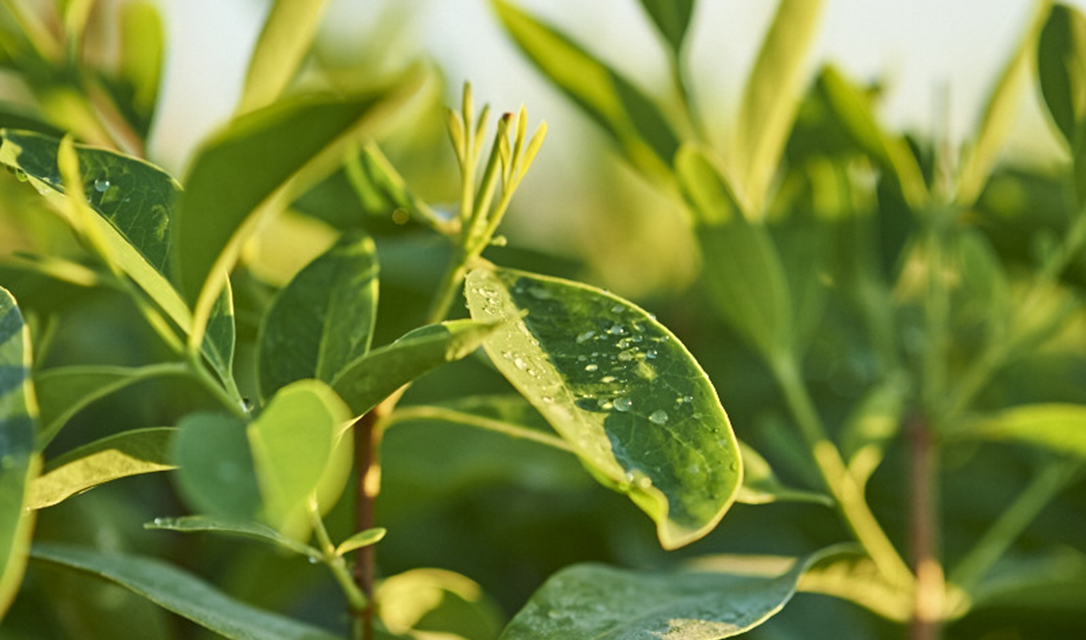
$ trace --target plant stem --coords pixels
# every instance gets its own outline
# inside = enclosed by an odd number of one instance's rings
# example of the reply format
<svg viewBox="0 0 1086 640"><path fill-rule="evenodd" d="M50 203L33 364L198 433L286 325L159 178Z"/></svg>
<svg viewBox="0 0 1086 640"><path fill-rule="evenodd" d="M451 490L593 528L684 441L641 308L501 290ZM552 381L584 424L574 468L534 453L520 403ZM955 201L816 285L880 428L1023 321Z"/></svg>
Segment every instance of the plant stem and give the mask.
<svg viewBox="0 0 1086 640"><path fill-rule="evenodd" d="M925 419L918 417L909 421L908 432L910 443L910 513L910 543L916 582L913 601L913 616L910 628L910 640L935 640L940 637L944 606L945 583L941 565L937 555L938 540L937 453L932 437L931 424Z"/></svg>
<svg viewBox="0 0 1086 640"><path fill-rule="evenodd" d="M841 514L851 531L870 556L885 579L890 583L904 589L912 588L914 580L909 569L869 509L861 486L849 472L836 446L831 442L819 417L793 358L786 356L772 359L772 369L784 393L786 402L811 450L816 464L828 489L835 498Z"/></svg>
<svg viewBox="0 0 1086 640"><path fill-rule="evenodd" d="M413 406L392 412L382 426L386 428L396 423L417 419L440 419L447 422L462 424L506 435L515 438L528 440L567 452L573 452L573 448L562 439L543 432L499 420L473 415L442 407L428 406Z"/></svg>
<svg viewBox="0 0 1086 640"><path fill-rule="evenodd" d="M310 502L309 511L314 530L319 543L323 561L328 566L337 582L347 598L350 611L355 617L354 634L356 638L361 638L364 634L360 615L366 608L369 601L366 596L353 581L351 574L343 557L336 553L336 548L329 535L320 515L316 500Z"/></svg>
<svg viewBox="0 0 1086 640"><path fill-rule="evenodd" d="M1081 463L1076 460L1065 459L1053 464L1047 464L1034 476L1030 483L992 525L950 574L950 582L967 591L976 585L1045 507L1062 490L1081 468Z"/></svg>
<svg viewBox="0 0 1086 640"><path fill-rule="evenodd" d="M355 451L357 474L357 495L355 515L355 530L360 531L373 528L375 524L375 501L380 488L379 444L380 440L378 406L361 416L354 424ZM352 612L361 619L361 640L370 640L373 635L373 592L375 573L375 554L374 545L368 545L358 549L355 554L354 577L355 583L366 598L366 606L359 612Z"/></svg>

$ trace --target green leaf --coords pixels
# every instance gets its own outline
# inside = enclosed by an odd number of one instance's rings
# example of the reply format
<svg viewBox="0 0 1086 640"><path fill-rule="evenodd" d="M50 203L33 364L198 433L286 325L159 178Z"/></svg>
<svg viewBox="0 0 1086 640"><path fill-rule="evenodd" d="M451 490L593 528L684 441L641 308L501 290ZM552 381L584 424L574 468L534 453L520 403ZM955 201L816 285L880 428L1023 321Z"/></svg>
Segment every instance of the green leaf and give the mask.
<svg viewBox="0 0 1086 640"><path fill-rule="evenodd" d="M858 551L851 553L842 553L826 557L813 564L799 582L800 591L834 596L856 603L887 619L903 623L911 619L913 612L913 595L888 583L872 560L864 553Z"/></svg>
<svg viewBox="0 0 1086 640"><path fill-rule="evenodd" d="M374 242L368 237L350 233L299 272L277 297L263 319L258 340L257 367L262 397L269 398L278 389L294 381L311 378L331 382L354 360L365 355L369 350L375 321L378 290L378 269Z"/></svg>
<svg viewBox="0 0 1086 640"><path fill-rule="evenodd" d="M674 56L680 56L686 34L689 27L695 4L694 0L640 0L641 5L645 12L649 15L657 29L668 43Z"/></svg>
<svg viewBox="0 0 1086 640"><path fill-rule="evenodd" d="M1086 459L1086 405L1052 403L1023 405L1012 408L981 418L965 431L965 435L994 440L1006 440L1038 446L1060 453Z"/></svg>
<svg viewBox="0 0 1086 640"><path fill-rule="evenodd" d="M262 211L286 204L288 182L301 192L304 183L332 170L341 161L347 144L361 136L373 135L394 110L394 106L408 99L422 84L422 75L415 72L390 88L343 98L316 98L308 96L283 101L234 119L227 127L205 143L192 162L178 215L173 217L175 244L171 255L183 298L195 309L194 336L200 337L209 310L238 254L242 241L254 229Z"/></svg>
<svg viewBox="0 0 1086 640"><path fill-rule="evenodd" d="M595 564L575 565L556 573L533 595L526 606L514 617L501 636L503 640L585 640L605 638L666 638L670 640L714 640L737 636L761 624L779 611L794 595L797 583L809 565L823 554L768 563L767 574L729 571L733 563L719 563L710 558L687 570L650 572L619 569ZM713 564L724 564L724 568L716 569Z"/></svg>
<svg viewBox="0 0 1086 640"><path fill-rule="evenodd" d="M22 583L33 526L34 513L25 509L28 488L40 469L40 456L35 452L34 437L37 412L31 380L31 349L29 332L14 298L7 290L0 287L0 620L5 615Z"/></svg>
<svg viewBox="0 0 1086 640"><path fill-rule="evenodd" d="M1010 608L1020 609L1025 608L1043 611L1062 611L1077 614L1086 606L1086 557L1079 551L1067 548L1050 550L1038 556L1023 558L1006 558L994 567L992 573L970 593L972 607L977 609Z"/></svg>
<svg viewBox="0 0 1086 640"><path fill-rule="evenodd" d="M165 54L165 33L161 18L154 3L141 1L124 4L121 8L120 25L120 59L118 73L120 79L131 93L129 103L137 119L137 131L146 137L152 121L157 103Z"/></svg>
<svg viewBox="0 0 1086 640"><path fill-rule="evenodd" d="M333 381L333 388L348 404L355 415L362 415L374 407L400 387L439 365L458 360L472 353L496 327L493 323L476 322L468 320L454 320L421 327L409 332L391 344L372 351L350 363Z"/></svg>
<svg viewBox="0 0 1086 640"><path fill-rule="evenodd" d="M733 164L739 171L743 197L751 202L753 212L760 216L768 200L768 190L777 168L800 103L797 89L804 59L815 32L822 4L820 0L781 0L753 67L748 77L741 103L732 146L738 156Z"/></svg>
<svg viewBox="0 0 1086 640"><path fill-rule="evenodd" d="M1042 30L1038 46L1037 61L1041 89L1049 114L1066 142L1073 155L1077 155L1083 136L1082 128L1086 113L1086 18L1074 7L1057 3L1052 9Z"/></svg>
<svg viewBox="0 0 1086 640"><path fill-rule="evenodd" d="M792 307L788 285L779 254L764 226L750 221L742 214L731 189L701 150L695 146L685 144L676 157L676 167L684 194L695 214L697 235L702 251L705 275L712 299L724 319L768 359L773 360L791 352L793 346Z"/></svg>
<svg viewBox="0 0 1086 640"><path fill-rule="evenodd" d="M96 365L84 365L47 369L36 375L34 379L38 403L41 409L38 444L43 449L76 413L95 401L143 380L162 375L185 375L185 369L178 365L166 363L134 368Z"/></svg>
<svg viewBox="0 0 1086 640"><path fill-rule="evenodd" d="M48 462L41 476L34 481L29 492L28 508L39 509L55 505L74 495L81 493L94 487L123 477L175 469L169 454L176 428L148 428L128 431L103 438L75 449L55 459Z"/></svg>
<svg viewBox="0 0 1086 640"><path fill-rule="evenodd" d="M340 468L345 458L334 455L350 425L351 411L331 388L319 380L302 380L282 388L272 399L255 421L249 425L247 431L264 506L265 518L275 527L290 537L301 538L310 530L310 501L314 500L321 484L329 481L334 485L327 489L326 503L319 503L327 509L332 506L344 487L350 467L350 458L346 457L346 469Z"/></svg>
<svg viewBox="0 0 1086 640"><path fill-rule="evenodd" d="M238 113L245 113L270 105L283 93L295 76L309 49L320 22L326 3L322 0L276 0L271 8L251 58L238 109Z"/></svg>
<svg viewBox="0 0 1086 640"><path fill-rule="evenodd" d="M710 381L686 348L664 327L643 310L622 299L587 285L510 270L477 269L469 274L465 285L470 311L477 320L503 323L483 344L494 365L549 422L602 484L626 494L657 523L657 534L664 549L678 548L705 535L717 524L734 500L742 477L740 454L731 426Z"/></svg>
<svg viewBox="0 0 1086 640"><path fill-rule="evenodd" d="M383 539L387 533L386 529L378 527L364 530L353 535L338 545L335 551L337 555L342 556L354 550L375 544Z"/></svg>
<svg viewBox="0 0 1086 640"><path fill-rule="evenodd" d="M194 511L227 518L251 520L258 517L261 510L260 490L246 433L246 423L237 418L213 413L195 413L184 417L178 425L179 432L175 438L172 459L179 468L175 476L181 493Z"/></svg>
<svg viewBox="0 0 1086 640"><path fill-rule="evenodd" d="M780 482L767 461L756 451L740 440L739 445L743 463L743 483L736 497L738 502L751 505L766 504L784 501L810 502L831 506L835 503L829 496L821 493L788 487Z"/></svg>
<svg viewBox="0 0 1086 640"><path fill-rule="evenodd" d="M378 587L375 595L377 614L388 631L400 638L455 640L491 640L498 637L503 620L501 610L493 600L487 596L479 584L462 575L441 569L415 569L386 578Z"/></svg>
<svg viewBox="0 0 1086 640"><path fill-rule="evenodd" d="M995 86L988 100L971 147L964 157L957 183L958 190L955 198L958 206L965 208L974 205L989 177L1007 134L1011 131L1019 100L1019 93L1027 80L1039 37L1051 4L1050 0L1036 2L1035 14L1026 32Z"/></svg>
<svg viewBox="0 0 1086 640"><path fill-rule="evenodd" d="M842 456L845 460L851 473L858 483L864 485L881 463L888 447L900 431L908 403L910 388L908 377L900 372L890 376L867 392L855 405L852 412L846 420L839 439Z"/></svg>
<svg viewBox="0 0 1086 640"><path fill-rule="evenodd" d="M631 164L650 178L667 178L673 156L679 145L678 138L657 106L626 79L591 55L559 31L527 14L505 0L493 0L492 4L506 31L529 59L551 82L568 96L613 138Z"/></svg>
<svg viewBox="0 0 1086 640"><path fill-rule="evenodd" d="M201 347L201 351L221 380L229 388L234 387L233 367L236 333L232 287L227 279L211 311Z"/></svg>
<svg viewBox="0 0 1086 640"><path fill-rule="evenodd" d="M282 535L273 528L261 523L202 515L195 515L176 518L156 518L151 522L143 524L145 529L184 532L211 532L244 537L269 543L308 557L319 558L321 554L318 550Z"/></svg>
<svg viewBox="0 0 1086 640"><path fill-rule="evenodd" d="M119 585L171 611L231 640L343 640L329 632L282 616L258 609L227 596L201 579L156 559L116 553L105 553L63 544L37 543L32 552L34 559L64 566L94 575Z"/></svg>

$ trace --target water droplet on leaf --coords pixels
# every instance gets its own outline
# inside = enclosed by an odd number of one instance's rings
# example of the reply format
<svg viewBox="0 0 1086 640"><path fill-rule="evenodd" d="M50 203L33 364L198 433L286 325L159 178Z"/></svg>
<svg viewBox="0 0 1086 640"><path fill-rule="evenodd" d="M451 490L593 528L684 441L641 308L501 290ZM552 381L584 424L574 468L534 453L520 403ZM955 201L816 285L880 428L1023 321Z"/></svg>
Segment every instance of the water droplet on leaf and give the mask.
<svg viewBox="0 0 1086 640"><path fill-rule="evenodd" d="M632 408L632 399L625 397L619 397L614 400L614 408L618 411L623 412L627 411Z"/></svg>
<svg viewBox="0 0 1086 640"><path fill-rule="evenodd" d="M660 425L666 424L669 418L667 412L663 410L658 410L649 415L649 420L654 423Z"/></svg>
<svg viewBox="0 0 1086 640"><path fill-rule="evenodd" d="M592 372L598 370L598 365L594 363L590 363L584 367L585 371Z"/></svg>
<svg viewBox="0 0 1086 640"><path fill-rule="evenodd" d="M111 184L109 180L104 178L99 178L94 181L93 186L95 190L100 193L104 193L106 191L110 188Z"/></svg>

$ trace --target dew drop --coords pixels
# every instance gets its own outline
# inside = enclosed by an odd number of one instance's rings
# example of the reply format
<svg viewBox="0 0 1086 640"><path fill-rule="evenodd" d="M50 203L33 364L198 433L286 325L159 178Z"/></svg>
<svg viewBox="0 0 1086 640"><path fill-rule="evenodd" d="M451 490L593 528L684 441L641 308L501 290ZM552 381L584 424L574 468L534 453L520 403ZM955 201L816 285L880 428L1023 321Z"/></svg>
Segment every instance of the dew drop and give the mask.
<svg viewBox="0 0 1086 640"><path fill-rule="evenodd" d="M626 335L626 330L624 326L620 324L614 324L606 331L612 335Z"/></svg>
<svg viewBox="0 0 1086 640"><path fill-rule="evenodd" d="M590 363L584 367L585 371L592 372L597 371L598 369L598 365L594 363Z"/></svg>
<svg viewBox="0 0 1086 640"><path fill-rule="evenodd" d="M637 352L635 349L626 349L618 354L618 360L625 362L631 361L636 358Z"/></svg>
<svg viewBox="0 0 1086 640"><path fill-rule="evenodd" d="M646 351L645 357L649 359L654 359L658 356L658 352L654 349L651 349Z"/></svg>
<svg viewBox="0 0 1086 640"><path fill-rule="evenodd" d="M625 412L631 409L633 404L631 399L627 397L619 397L614 400L614 408L618 411Z"/></svg>
<svg viewBox="0 0 1086 640"><path fill-rule="evenodd" d="M610 401L605 399L599 399L597 402L597 406L601 409L605 410L609 410L613 408L616 408L614 404Z"/></svg>
<svg viewBox="0 0 1086 640"><path fill-rule="evenodd" d="M612 314L613 313L620 313L624 311L624 307L623 306L619 304L615 304L611 309Z"/></svg>
<svg viewBox="0 0 1086 640"><path fill-rule="evenodd" d="M513 355L511 352L507 351L503 351L502 354L503 358L507 360L511 360L513 359Z"/></svg>
<svg viewBox="0 0 1086 640"><path fill-rule="evenodd" d="M654 423L660 425L666 424L669 418L667 412L663 410L658 410L649 415L649 420Z"/></svg>
<svg viewBox="0 0 1086 640"><path fill-rule="evenodd" d="M311 564L317 564L318 560L315 556L308 556L307 561Z"/></svg>
<svg viewBox="0 0 1086 640"><path fill-rule="evenodd" d="M28 176L24 170L17 168L14 171L14 175L19 182L25 182L28 180Z"/></svg>
<svg viewBox="0 0 1086 640"><path fill-rule="evenodd" d="M553 298L553 292L546 288L538 286L533 286L528 289L528 293L533 297L537 299L544 300Z"/></svg>
<svg viewBox="0 0 1086 640"><path fill-rule="evenodd" d="M163 519L159 517L155 517L157 518L154 518L153 523L154 525L158 526L162 525L163 521Z"/></svg>
<svg viewBox="0 0 1086 640"><path fill-rule="evenodd" d="M592 338L597 334L594 330L587 330L577 335L576 340L577 344L583 343Z"/></svg>
<svg viewBox="0 0 1086 640"><path fill-rule="evenodd" d="M94 181L93 186L95 190L100 193L103 193L109 189L111 185L109 180L104 178L99 178Z"/></svg>
<svg viewBox="0 0 1086 640"><path fill-rule="evenodd" d="M521 357L517 357L512 361L515 367L520 370L524 370L527 368L527 364Z"/></svg>
<svg viewBox="0 0 1086 640"><path fill-rule="evenodd" d="M602 383L608 384L613 382L617 379L613 376L607 375L609 376L604 376L601 380Z"/></svg>
<svg viewBox="0 0 1086 640"><path fill-rule="evenodd" d="M550 404L554 402L553 398L549 396L544 396L541 398L544 403Z"/></svg>

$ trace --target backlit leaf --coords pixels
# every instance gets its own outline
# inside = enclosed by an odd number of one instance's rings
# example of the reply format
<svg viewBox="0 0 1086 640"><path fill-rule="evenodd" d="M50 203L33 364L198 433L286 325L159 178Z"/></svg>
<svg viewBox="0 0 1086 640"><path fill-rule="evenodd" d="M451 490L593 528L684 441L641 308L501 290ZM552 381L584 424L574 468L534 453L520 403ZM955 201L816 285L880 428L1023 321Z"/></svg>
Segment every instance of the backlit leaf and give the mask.
<svg viewBox="0 0 1086 640"><path fill-rule="evenodd" d="M309 49L326 5L325 0L276 0L272 5L250 61L238 112L244 113L269 105L281 95L295 76Z"/></svg>
<svg viewBox="0 0 1086 640"><path fill-rule="evenodd" d="M746 504L767 504L784 501L812 502L832 506L834 501L826 494L788 487L779 480L767 461L756 451L744 442L739 443L744 468L743 483L737 495L737 501Z"/></svg>
<svg viewBox="0 0 1086 640"><path fill-rule="evenodd" d="M966 433L975 437L997 440L1008 440L1042 447L1060 453L1069 454L1081 458L1086 458L1086 405L1053 403L1023 405L1004 410L978 420Z"/></svg>
<svg viewBox="0 0 1086 640"><path fill-rule="evenodd" d="M387 530L380 527L360 531L338 545L336 549L336 554L341 556L357 549L375 544L385 537Z"/></svg>
<svg viewBox="0 0 1086 640"><path fill-rule="evenodd" d="M153 2L128 2L121 7L119 76L131 95L128 103L134 113L138 132L146 138L157 106L165 55L165 32L160 15Z"/></svg>
<svg viewBox="0 0 1086 640"><path fill-rule="evenodd" d="M466 290L471 313L477 320L503 323L483 344L496 367L547 420L602 483L627 495L656 522L660 543L669 550L701 538L717 524L734 500L742 475L738 447L731 426L711 383L685 347L649 314L625 300L583 284L509 270L478 269L468 274Z"/></svg>
<svg viewBox="0 0 1086 640"><path fill-rule="evenodd" d="M822 559L810 567L799 583L799 589L804 592L825 594L851 601L891 620L902 622L909 620L912 613L913 599L911 594L887 582L873 561L865 553L857 552L836 554Z"/></svg>
<svg viewBox="0 0 1086 640"><path fill-rule="evenodd" d="M375 596L378 617L387 629L398 638L445 640L492 640L498 636L503 621L500 609L478 584L463 575L440 569L416 569L385 578L378 587Z"/></svg>

